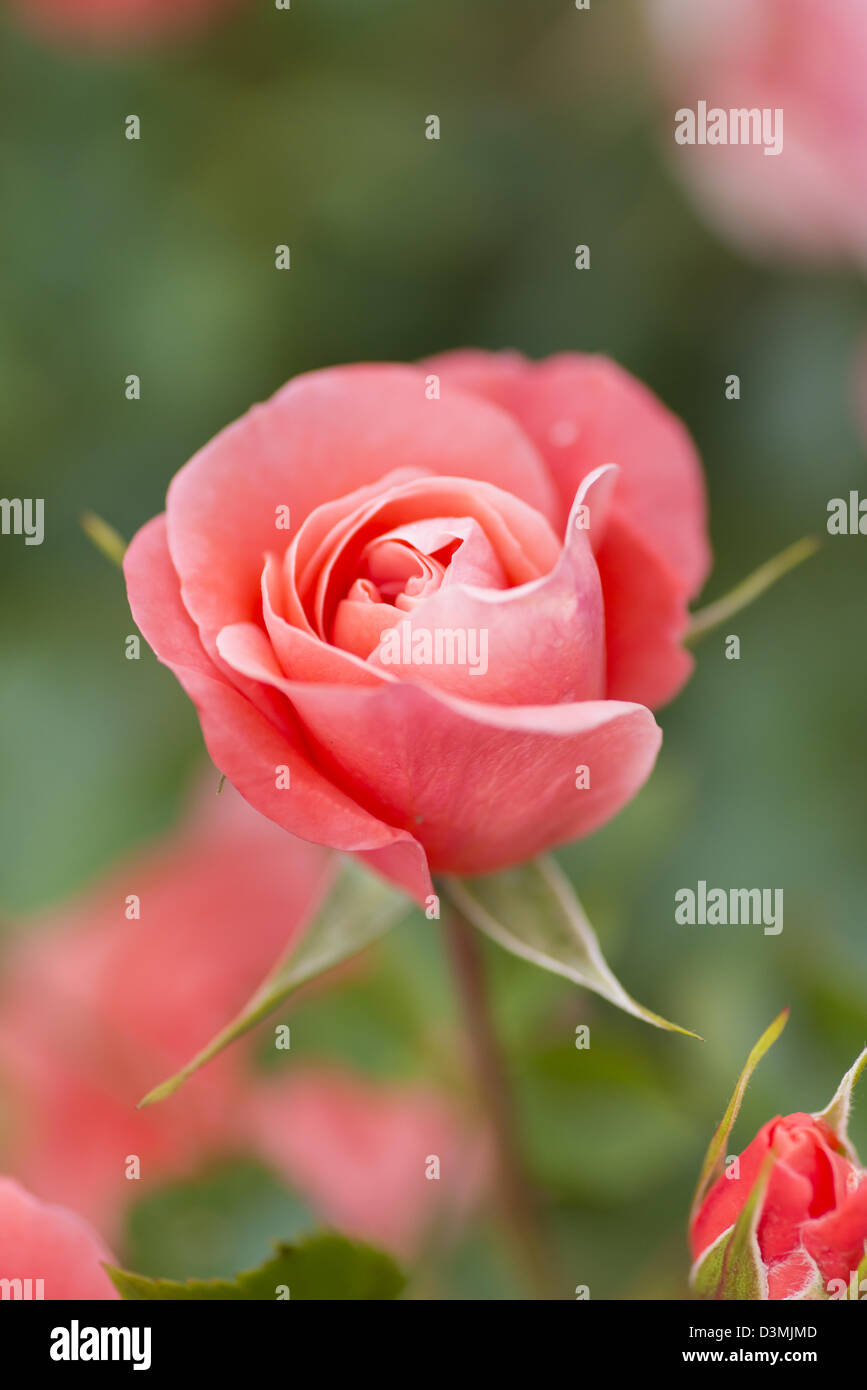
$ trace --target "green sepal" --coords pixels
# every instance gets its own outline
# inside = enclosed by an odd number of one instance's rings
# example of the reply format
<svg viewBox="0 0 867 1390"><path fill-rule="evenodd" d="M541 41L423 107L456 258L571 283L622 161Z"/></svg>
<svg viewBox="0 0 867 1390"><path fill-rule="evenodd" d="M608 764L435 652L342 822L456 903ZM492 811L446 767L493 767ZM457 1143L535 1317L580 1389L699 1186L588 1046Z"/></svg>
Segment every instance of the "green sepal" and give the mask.
<svg viewBox="0 0 867 1390"><path fill-rule="evenodd" d="M638 1003L628 994L606 963L597 937L568 879L551 857L542 857L517 868L480 878L443 880L442 892L458 911L472 924L509 952L593 991L626 1012L657 1027L696 1037L700 1035L670 1022Z"/></svg>
<svg viewBox="0 0 867 1390"><path fill-rule="evenodd" d="M151 1090L139 1103L140 1108L169 1097L202 1066L271 1013L300 986L362 950L390 930L413 909L409 900L391 886L347 857L342 864L327 899L309 927L281 960L237 1016L178 1072ZM238 930L245 930L245 924L239 921Z"/></svg>
<svg viewBox="0 0 867 1390"><path fill-rule="evenodd" d="M860 1167L860 1161L854 1147L848 1137L848 1123L851 1110L853 1089L867 1063L867 1049L866 1047L843 1077L834 1096L825 1109L813 1115L815 1119L822 1120L829 1126L837 1137L846 1156L850 1161Z"/></svg>
<svg viewBox="0 0 867 1390"><path fill-rule="evenodd" d="M727 1142L740 1108L746 1090L755 1068L769 1049L780 1036L788 1020L789 1012L787 1007L777 1017L761 1036L749 1054L723 1117L712 1138L704 1159L690 1213L690 1226L708 1192L724 1171Z"/></svg>
<svg viewBox="0 0 867 1390"><path fill-rule="evenodd" d="M697 1261L691 1274L691 1283L697 1294L704 1299L751 1301L762 1301L768 1298L767 1272L758 1246L757 1231L774 1157L768 1154L735 1224L722 1234Z"/></svg>

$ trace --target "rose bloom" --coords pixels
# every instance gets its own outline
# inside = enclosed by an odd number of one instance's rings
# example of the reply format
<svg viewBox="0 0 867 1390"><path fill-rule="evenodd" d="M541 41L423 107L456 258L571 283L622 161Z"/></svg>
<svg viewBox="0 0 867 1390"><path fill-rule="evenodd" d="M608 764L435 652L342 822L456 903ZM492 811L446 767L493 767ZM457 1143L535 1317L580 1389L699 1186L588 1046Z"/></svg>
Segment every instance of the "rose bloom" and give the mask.
<svg viewBox="0 0 867 1390"><path fill-rule="evenodd" d="M698 1261L715 1241L736 1222L769 1153L774 1155L756 1238L767 1275L769 1300L801 1297L818 1282L827 1290L828 1281L841 1278L848 1285L850 1273L858 1268L867 1247L867 1174L844 1155L840 1141L825 1122L803 1112L768 1121L740 1157L738 1178L722 1175L710 1190L691 1225L690 1242L694 1260Z"/></svg>
<svg viewBox="0 0 867 1390"><path fill-rule="evenodd" d="M302 375L218 435L182 469L169 486L166 512L143 527L129 547L124 567L133 614L147 640L194 700L213 760L257 810L302 838L354 852L421 901L431 891L430 872L473 874L497 870L598 828L634 795L651 771L662 736L646 705L671 698L689 674L690 660L681 647L689 600L709 567L703 482L697 455L685 429L650 392L608 360L568 354L534 365L514 354L457 353L418 366L358 365ZM589 786L575 788L580 767L589 768Z"/></svg>
<svg viewBox="0 0 867 1390"><path fill-rule="evenodd" d="M0 1161L40 1197L71 1206L115 1241L127 1205L152 1184L190 1174L214 1154L244 1151L250 1146L241 1117L248 1083L248 1057L243 1047L229 1049L190 1080L176 1097L139 1111L134 1108L145 1092L181 1067L221 1029L247 1001L282 952L302 933L330 884L335 858L320 848L291 838L251 811L229 787L216 797L217 776L179 833L128 860L81 897L14 935L0 966ZM125 903L131 893L140 897L140 920L126 920ZM126 1177L129 1156L140 1159L140 1181Z"/></svg>
<svg viewBox="0 0 867 1390"><path fill-rule="evenodd" d="M27 1280L31 1281L30 1297L42 1296L46 1300L111 1300L120 1298L102 1266L103 1262L114 1264L114 1259L94 1232L74 1213L59 1207L43 1205L10 1178L0 1176L0 1280L22 1280L22 1291L11 1296L24 1296Z"/></svg>
<svg viewBox="0 0 867 1390"><path fill-rule="evenodd" d="M13 0L14 6L31 27L54 39L80 39L96 43L125 42L155 37L180 35L202 27L218 15L236 4L239 0Z"/></svg>
<svg viewBox="0 0 867 1390"><path fill-rule="evenodd" d="M661 84L672 119L668 133L673 167L682 174L698 205L716 227L750 252L800 259L867 261L867 82L867 6L860 0L671 0L646 0ZM674 111L685 107L695 111L700 99L711 109L783 109L783 146L780 154L766 156L757 145L676 146L674 142Z"/></svg>
<svg viewBox="0 0 867 1390"><path fill-rule="evenodd" d="M355 1238L365 1240L407 1259L421 1254L427 1239L442 1238L443 1224L459 1222L488 1187L492 1155L484 1134L463 1124L455 1111L438 1092L417 1083L386 1084L373 1082L330 1064L305 1064L258 1085L249 1100L250 1127L261 1155L291 1188L307 1197L320 1220Z"/></svg>

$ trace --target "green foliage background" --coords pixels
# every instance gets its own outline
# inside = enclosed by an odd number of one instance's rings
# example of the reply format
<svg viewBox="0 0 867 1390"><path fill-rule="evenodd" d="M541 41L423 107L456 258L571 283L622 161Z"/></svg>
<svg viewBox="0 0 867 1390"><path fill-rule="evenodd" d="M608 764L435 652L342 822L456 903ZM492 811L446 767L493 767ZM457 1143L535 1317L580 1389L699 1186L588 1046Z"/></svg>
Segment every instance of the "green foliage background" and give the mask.
<svg viewBox="0 0 867 1390"><path fill-rule="evenodd" d="M5 16L0 41L0 180L4 189L0 347L3 495L46 497L44 546L1 541L0 902L7 920L61 899L174 818L202 746L192 705L148 652L138 664L122 659L130 621L121 582L78 531L78 512L92 507L127 535L161 507L168 479L203 441L295 372L355 359L408 359L457 345L606 351L647 382L689 423L707 467L716 563L709 598L799 535L824 530L827 500L865 483L854 409L854 365L865 321L865 285L845 271L800 273L746 263L699 221L669 170L638 6L620 2L577 13L567 0L366 0L296 0L289 15L243 0L226 23L184 45L94 55L30 38ZM595 1299L682 1296L687 1264L682 1227L704 1147L750 1045L784 1003L794 1010L786 1035L763 1064L741 1114L738 1148L770 1113L824 1105L867 1034L867 947L865 943L865 539L828 537L821 554L736 621L743 658L726 662L718 636L700 646L695 679L660 717L666 737L656 774L634 804L600 834L560 855L624 984L644 1002L705 1035L704 1044L657 1032L487 946L485 952L520 1101L522 1128L570 1286L587 1282ZM342 1059L376 1076L426 1076L460 1086L445 958L435 933L404 929L379 948L375 972L293 1012L293 1054ZM150 1198L131 1221L124 1265L167 1277L228 1275L267 1256L270 1238L294 1239L305 1217L293 1196L243 1164ZM525 1289L500 1232L482 1217L451 1256L424 1271L424 1293L450 1298L521 1297ZM673 892L697 882L785 889L785 931L775 939L754 928L676 928ZM273 247L291 244L292 272L273 271ZM574 271L575 243L591 245L592 271ZM141 374L142 401L124 401L123 378ZM726 373L741 374L741 402L723 399ZM574 1050L576 1024L591 1024L591 1051ZM441 141L423 139L427 113L441 116ZM123 120L141 116L142 141L124 140Z"/></svg>

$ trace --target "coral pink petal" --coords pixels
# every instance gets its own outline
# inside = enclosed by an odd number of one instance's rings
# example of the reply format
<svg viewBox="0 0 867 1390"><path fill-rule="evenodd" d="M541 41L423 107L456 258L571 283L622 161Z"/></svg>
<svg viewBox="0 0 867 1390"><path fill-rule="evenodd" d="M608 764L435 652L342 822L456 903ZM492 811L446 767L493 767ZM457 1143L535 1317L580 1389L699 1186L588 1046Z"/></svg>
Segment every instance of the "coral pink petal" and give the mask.
<svg viewBox="0 0 867 1390"><path fill-rule="evenodd" d="M332 777L384 820L422 841L433 870L475 875L518 863L551 846L592 832L632 798L650 774L662 735L648 709L610 700L546 706L505 707L461 700L404 681L369 690L288 682L275 674L264 649L256 651L255 630L249 625L226 629L218 639L222 656L249 678L270 681L292 700ZM590 768L590 788L576 790L576 769L583 764ZM496 822L491 822L490 807L498 807Z"/></svg>
<svg viewBox="0 0 867 1390"><path fill-rule="evenodd" d="M867 1175L860 1174L860 1182L840 1204L837 1208L814 1220L809 1221L804 1225L801 1235L803 1246L816 1262L825 1280L842 1278L849 1282L850 1273L858 1268L867 1253Z"/></svg>
<svg viewBox="0 0 867 1390"><path fill-rule="evenodd" d="M763 1126L750 1144L739 1157L738 1177L721 1175L705 1198L690 1229L690 1243L693 1259L697 1260L720 1236L736 1222L751 1189L758 1176L765 1157L769 1149L774 1127L778 1122L779 1116Z"/></svg>
<svg viewBox="0 0 867 1390"><path fill-rule="evenodd" d="M676 582L669 568L660 562L637 526L618 514L610 519L597 559L604 597L607 658L607 696L613 699L630 699L655 709L675 696L693 671L694 659L681 645L690 619L682 587Z"/></svg>
<svg viewBox="0 0 867 1390"><path fill-rule="evenodd" d="M612 507L631 522L678 578L687 597L697 592L708 573L710 557L706 533L706 502L702 471L695 447L685 427L642 383L606 357L565 353L533 364L512 353L498 355L462 351L427 360L426 369L440 373L446 393L450 385L479 393L512 412L544 457L559 491L563 521L582 478L597 467L614 462L621 470Z"/></svg>
<svg viewBox="0 0 867 1390"><path fill-rule="evenodd" d="M276 529L277 508L289 506L290 518L305 519L316 508L404 467L495 484L550 517L554 515L555 499L545 465L528 439L508 416L479 399L452 393L448 400L426 400L424 372L419 368L385 365L360 365L321 371L295 378L266 403L254 408L207 444L171 481L167 503L169 546L173 562L181 580L184 604L210 652L217 632L225 625L254 619L258 607L263 558L285 533Z"/></svg>
<svg viewBox="0 0 867 1390"><path fill-rule="evenodd" d="M120 1297L102 1267L102 1262L115 1263L113 1257L95 1234L73 1213L62 1208L43 1205L10 1178L0 1178L0 1279L42 1280L45 1300L114 1300Z"/></svg>
<svg viewBox="0 0 867 1390"><path fill-rule="evenodd" d="M286 712L274 724L222 675L203 651L198 635L182 604L166 541L165 519L159 516L142 528L129 547L124 564L130 602L136 622L161 661L172 670L197 707L205 740L214 762L256 809L297 836L349 851L375 852L415 838L408 832L384 823L325 778L311 763L285 701L281 702ZM417 844L414 852L397 857L407 875L399 885L422 902L430 892L430 878L423 850ZM290 788L277 788L277 769L290 767ZM276 669L273 652L262 635Z"/></svg>
<svg viewBox="0 0 867 1390"><path fill-rule="evenodd" d="M507 590L479 589L450 582L416 606L405 620L406 636L400 630L401 649L386 643L371 654L370 662L408 681L428 685L463 698L505 705L537 705L571 703L602 698L605 692L605 654L602 591L587 529L578 527L579 514L585 503L593 512L593 486L579 491L565 545L553 570L538 580ZM424 642L426 632L433 639L437 633L462 634L467 656L459 661L418 662L413 659L413 640ZM447 657L453 649L463 656L454 636L440 655Z"/></svg>

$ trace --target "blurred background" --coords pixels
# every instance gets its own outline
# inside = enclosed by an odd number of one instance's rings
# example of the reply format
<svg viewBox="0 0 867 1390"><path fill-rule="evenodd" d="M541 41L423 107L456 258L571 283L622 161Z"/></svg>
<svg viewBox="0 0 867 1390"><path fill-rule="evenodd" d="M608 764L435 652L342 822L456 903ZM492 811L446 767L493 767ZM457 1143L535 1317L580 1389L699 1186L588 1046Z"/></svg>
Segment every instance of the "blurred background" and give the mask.
<svg viewBox="0 0 867 1390"><path fill-rule="evenodd" d="M300 371L360 359L411 359L457 346L606 352L647 383L688 423L707 469L715 563L704 602L804 533L825 533L828 500L865 486L858 380L867 301L862 277L839 257L749 259L701 216L674 166L672 111L643 3L596 4L581 12L566 0L294 1L288 14L261 0L238 0L182 36L147 32L110 42L52 27L51 7L18 1L0 20L0 178L4 192L0 389L3 496L45 498L45 544L0 537L0 930L29 932L142 845L170 834L206 761L193 706L147 649L138 662L123 658L131 623L121 578L81 535L79 513L92 508L128 537L161 507L171 475L217 430ZM826 536L820 554L698 649L695 678L659 716L665 744L653 778L634 803L598 835L559 854L624 985L647 1005L703 1034L704 1043L658 1032L485 944L493 997L516 1089L523 1139L569 1288L586 1283L593 1298L683 1298L686 1288L685 1219L703 1151L751 1044L784 1004L793 1008L789 1029L759 1069L735 1133L739 1150L770 1114L822 1107L867 1037L864 690L867 539ZM460 1089L455 1010L439 933L415 920L382 943L364 971L304 1000L292 1013L292 1053L278 1067L309 1058L378 1082ZM119 1253L129 1266L160 1275L224 1274L266 1256L270 1239L294 1234L307 1218L288 1186L239 1160L149 1190L128 1212ZM523 1298L527 1285L485 1203L425 1265L425 1297ZM785 929L676 927L673 894L703 878L711 885L783 888ZM274 246L291 246L291 271L274 271ZM867 1106L860 1107L853 1136L867 1151ZM741 636L741 660L724 659L727 631ZM591 246L591 269L575 270L576 244ZM124 399L128 374L141 376L141 400ZM140 116L141 140L124 138L126 115ZM574 1048L579 1023L591 1025L590 1051ZM724 398L728 374L741 376L741 400ZM424 139L428 114L440 116L440 141Z"/></svg>

